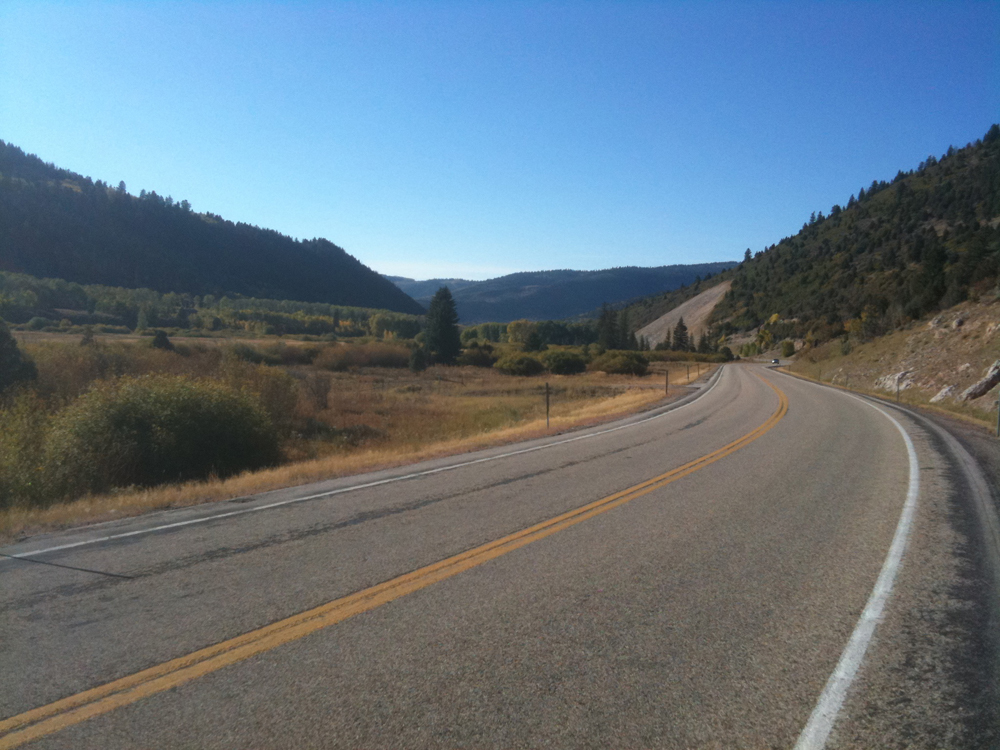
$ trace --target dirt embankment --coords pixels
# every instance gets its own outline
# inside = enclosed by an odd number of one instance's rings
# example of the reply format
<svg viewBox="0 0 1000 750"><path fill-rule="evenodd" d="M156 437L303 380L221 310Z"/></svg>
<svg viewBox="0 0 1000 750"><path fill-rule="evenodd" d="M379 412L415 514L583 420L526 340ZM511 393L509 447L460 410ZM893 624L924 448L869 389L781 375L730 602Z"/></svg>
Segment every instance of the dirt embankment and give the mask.
<svg viewBox="0 0 1000 750"><path fill-rule="evenodd" d="M996 420L997 388L987 388L979 398L963 399L962 395L972 386L981 381L1000 356L1000 299L987 302L964 302L912 327L863 343L833 341L815 349L801 352L791 369L809 376L856 389L895 395L898 386L901 400L917 404L931 404L981 419Z"/></svg>
<svg viewBox="0 0 1000 750"><path fill-rule="evenodd" d="M710 314L723 295L730 289L731 281L724 281L692 298L635 332L638 337L645 337L652 348L663 341L673 330L682 316L690 336L696 340L705 332Z"/></svg>

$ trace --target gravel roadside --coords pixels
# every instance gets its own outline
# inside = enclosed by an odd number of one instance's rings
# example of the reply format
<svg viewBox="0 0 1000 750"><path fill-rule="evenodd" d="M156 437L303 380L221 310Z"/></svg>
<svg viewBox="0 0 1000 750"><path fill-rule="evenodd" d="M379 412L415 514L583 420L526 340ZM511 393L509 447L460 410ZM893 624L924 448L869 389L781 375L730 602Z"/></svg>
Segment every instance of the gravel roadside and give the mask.
<svg viewBox="0 0 1000 750"><path fill-rule="evenodd" d="M968 477L942 437L913 419L906 417L906 426L914 440L921 466L921 493L917 519L894 594L828 746L836 748L873 747L896 748L1000 748L1000 690L998 686L997 588L989 564ZM978 460L997 504L1000 484L1000 442L983 430L961 421L925 412L921 413L948 431Z"/></svg>

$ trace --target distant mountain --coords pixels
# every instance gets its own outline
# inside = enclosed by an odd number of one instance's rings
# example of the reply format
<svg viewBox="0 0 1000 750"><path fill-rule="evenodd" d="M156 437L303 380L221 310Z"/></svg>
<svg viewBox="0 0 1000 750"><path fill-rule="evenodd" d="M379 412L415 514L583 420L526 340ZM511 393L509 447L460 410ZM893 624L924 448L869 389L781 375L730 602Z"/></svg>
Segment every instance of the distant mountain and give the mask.
<svg viewBox="0 0 1000 750"><path fill-rule="evenodd" d="M718 273L734 266L735 261L691 265L676 265L646 268L636 267L623 267L594 271L561 270L517 273L483 281L473 281L458 279L439 279L423 281L390 277L399 287L425 305L440 286L448 286L455 300L460 320L464 325L485 322L508 322L519 319L540 320L559 320L591 313L605 303L614 305L640 297L661 293Z"/></svg>
<svg viewBox="0 0 1000 750"><path fill-rule="evenodd" d="M447 286L453 294L460 289L480 283L476 281L454 278L444 279L414 280L409 278L396 276L385 276L408 295L416 300L424 300L425 307L435 292L443 286Z"/></svg>
<svg viewBox="0 0 1000 750"><path fill-rule="evenodd" d="M44 162L0 140L0 270L81 283L203 295L235 295L384 309L413 314L423 313L421 306L390 282L326 239L298 241L275 231L192 211L187 201L178 201L143 191L138 197L128 194L123 182L116 188Z"/></svg>

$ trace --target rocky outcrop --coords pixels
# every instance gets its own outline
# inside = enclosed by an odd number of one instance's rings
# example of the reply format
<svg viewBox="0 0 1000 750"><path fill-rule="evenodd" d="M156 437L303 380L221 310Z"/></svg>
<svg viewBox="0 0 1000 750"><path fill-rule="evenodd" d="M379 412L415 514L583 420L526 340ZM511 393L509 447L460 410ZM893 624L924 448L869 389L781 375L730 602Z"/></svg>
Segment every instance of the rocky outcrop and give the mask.
<svg viewBox="0 0 1000 750"><path fill-rule="evenodd" d="M930 399L930 403L938 403L946 398L952 397L956 387L950 385L943 388L934 396Z"/></svg>
<svg viewBox="0 0 1000 750"><path fill-rule="evenodd" d="M995 386L1000 383L1000 360L997 360L988 368L984 377L979 381L965 390L960 397L960 401L967 401L976 399L986 395Z"/></svg>
<svg viewBox="0 0 1000 750"><path fill-rule="evenodd" d="M898 373L887 375L876 379L874 386L878 389L894 392L897 390L905 390L913 385L913 380L906 377L910 374L910 370L905 370Z"/></svg>

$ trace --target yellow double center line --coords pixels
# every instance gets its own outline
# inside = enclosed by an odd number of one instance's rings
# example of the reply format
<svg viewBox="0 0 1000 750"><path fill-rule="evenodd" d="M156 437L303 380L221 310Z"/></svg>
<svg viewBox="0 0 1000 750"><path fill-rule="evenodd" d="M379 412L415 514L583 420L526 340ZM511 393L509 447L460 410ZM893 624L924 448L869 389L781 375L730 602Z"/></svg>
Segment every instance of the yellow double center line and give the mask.
<svg viewBox="0 0 1000 750"><path fill-rule="evenodd" d="M0 750L12 748L156 694L338 623L470 569L652 492L740 450L773 428L787 412L788 402L784 393L767 382L779 397L779 407L766 422L751 432L713 452L654 478L494 541L258 629L100 686L0 721Z"/></svg>

